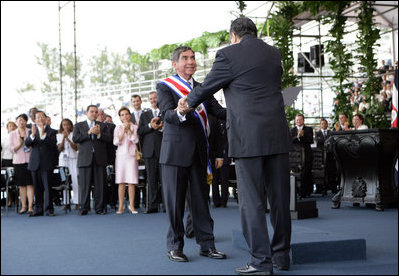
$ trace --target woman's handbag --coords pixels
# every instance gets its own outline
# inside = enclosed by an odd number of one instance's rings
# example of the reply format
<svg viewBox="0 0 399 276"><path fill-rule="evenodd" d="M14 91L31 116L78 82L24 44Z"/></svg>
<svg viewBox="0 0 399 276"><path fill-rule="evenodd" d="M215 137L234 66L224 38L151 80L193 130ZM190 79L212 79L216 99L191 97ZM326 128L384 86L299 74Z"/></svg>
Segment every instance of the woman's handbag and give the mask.
<svg viewBox="0 0 399 276"><path fill-rule="evenodd" d="M135 157L137 161L141 161L143 160L142 153L141 149L140 142L138 142L137 145L135 152Z"/></svg>

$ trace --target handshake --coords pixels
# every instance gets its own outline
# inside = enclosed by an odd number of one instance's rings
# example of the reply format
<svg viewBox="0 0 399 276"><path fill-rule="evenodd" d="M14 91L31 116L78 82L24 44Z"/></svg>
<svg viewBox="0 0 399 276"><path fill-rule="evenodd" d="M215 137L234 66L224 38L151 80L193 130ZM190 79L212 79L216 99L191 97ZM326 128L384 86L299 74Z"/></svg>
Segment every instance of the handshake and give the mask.
<svg viewBox="0 0 399 276"><path fill-rule="evenodd" d="M180 98L178 102L178 105L176 109L181 115L185 115L186 114L190 111L194 109L193 108L189 108L188 105L187 100L187 96L183 96L185 97Z"/></svg>

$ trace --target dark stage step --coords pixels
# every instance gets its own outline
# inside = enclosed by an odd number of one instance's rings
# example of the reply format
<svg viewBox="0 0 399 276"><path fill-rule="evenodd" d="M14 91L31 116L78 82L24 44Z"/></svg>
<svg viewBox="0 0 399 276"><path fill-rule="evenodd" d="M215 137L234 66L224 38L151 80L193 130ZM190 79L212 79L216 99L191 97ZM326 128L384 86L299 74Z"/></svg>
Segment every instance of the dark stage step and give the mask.
<svg viewBox="0 0 399 276"><path fill-rule="evenodd" d="M331 262L351 260L359 260L366 259L366 240L357 238L353 236L331 233L325 232L315 229L300 226L296 226L292 231L291 253L291 264L298 264L324 262ZM232 240L235 247L248 251L249 249L241 230L232 230ZM269 232L270 236L273 234Z"/></svg>

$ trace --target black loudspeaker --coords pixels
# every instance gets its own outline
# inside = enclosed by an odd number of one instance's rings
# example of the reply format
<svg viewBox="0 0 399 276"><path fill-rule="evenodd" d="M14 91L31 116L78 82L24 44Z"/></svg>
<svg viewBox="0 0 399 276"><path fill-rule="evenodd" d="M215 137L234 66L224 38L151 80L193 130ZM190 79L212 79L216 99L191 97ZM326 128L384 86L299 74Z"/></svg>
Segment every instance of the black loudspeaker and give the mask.
<svg viewBox="0 0 399 276"><path fill-rule="evenodd" d="M298 53L298 73L313 73L314 71L314 70L311 66L306 60L301 53ZM306 52L304 53L308 60L310 60L310 53Z"/></svg>
<svg viewBox="0 0 399 276"><path fill-rule="evenodd" d="M320 63L319 59L321 58L321 66L324 66L324 46L322 45L315 45L310 47L310 60L312 64L316 67L320 67Z"/></svg>

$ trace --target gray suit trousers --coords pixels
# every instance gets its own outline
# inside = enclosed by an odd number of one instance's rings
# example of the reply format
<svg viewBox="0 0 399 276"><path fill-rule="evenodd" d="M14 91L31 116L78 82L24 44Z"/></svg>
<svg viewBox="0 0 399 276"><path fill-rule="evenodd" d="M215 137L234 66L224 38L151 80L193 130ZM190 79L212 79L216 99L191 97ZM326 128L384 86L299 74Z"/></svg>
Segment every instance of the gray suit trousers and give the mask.
<svg viewBox="0 0 399 276"><path fill-rule="evenodd" d="M272 263L271 259L272 255L288 254L290 249L291 231L291 220L289 207L290 201L290 178L288 154L277 154L275 155L264 156L249 158L241 158L235 159L239 205L243 234L250 249L251 259L249 264L258 269L264 271L268 271L272 269ZM269 239L265 211L266 195L271 207L270 218L274 231L271 245Z"/></svg>

